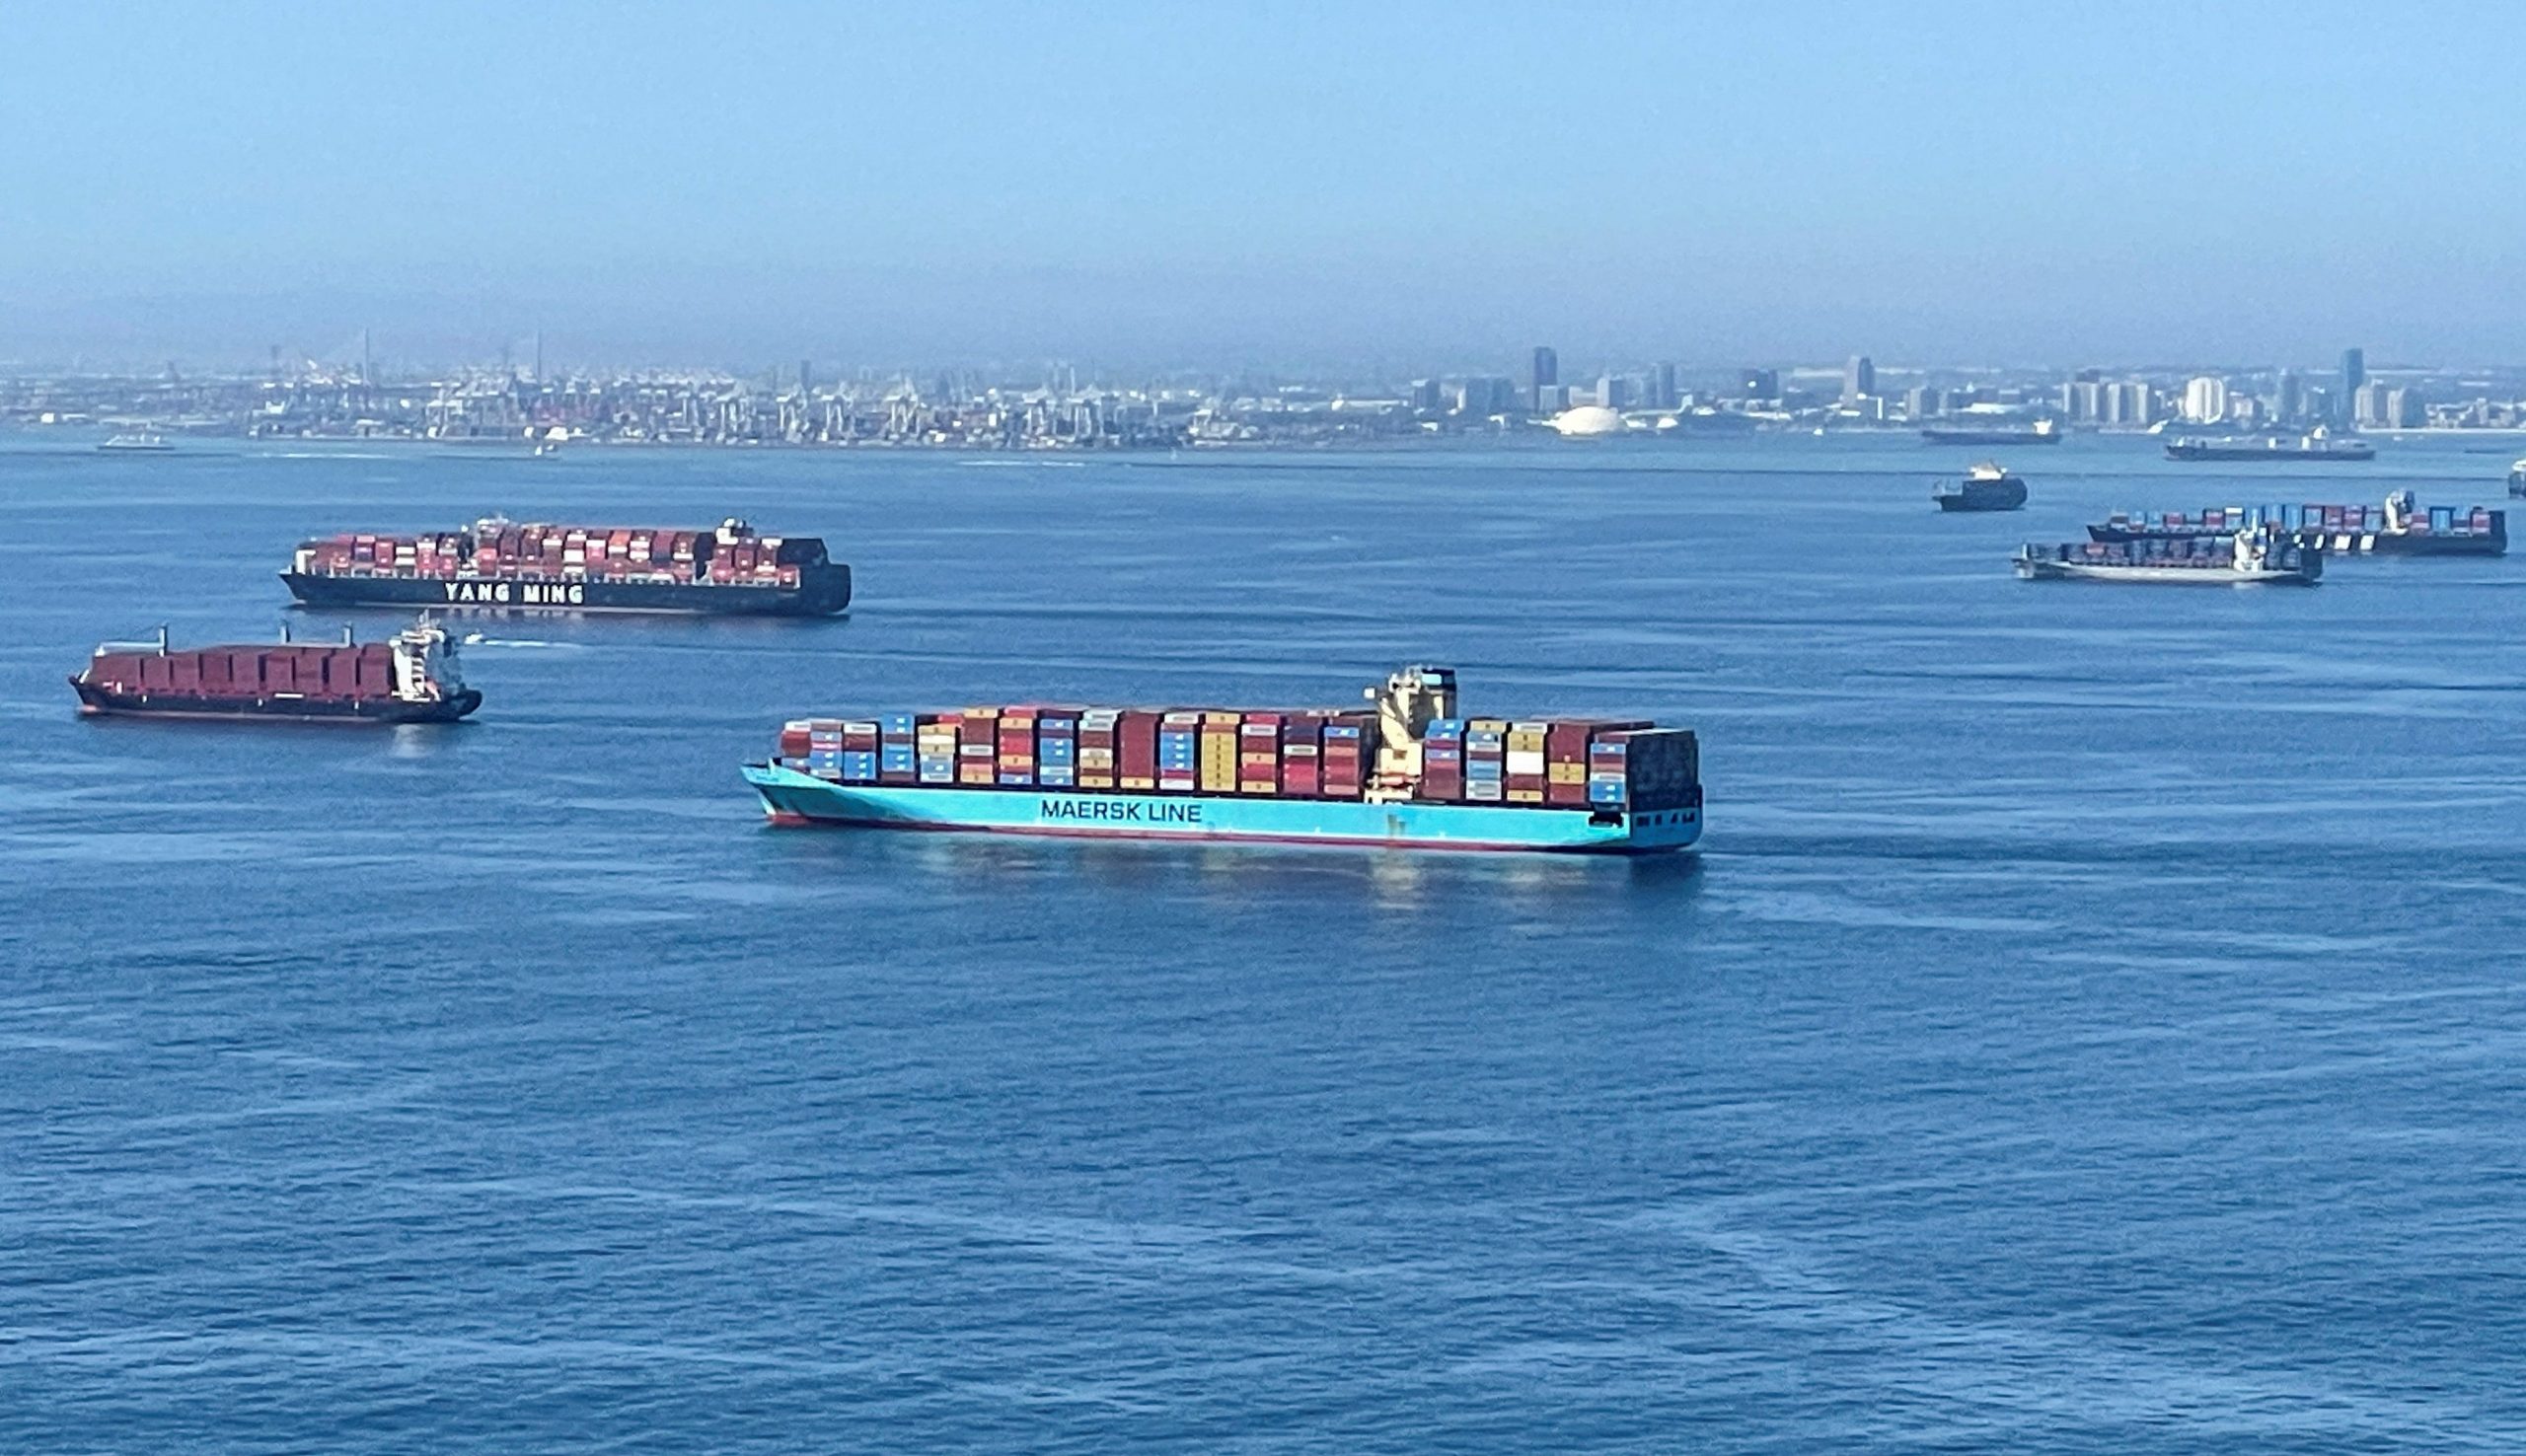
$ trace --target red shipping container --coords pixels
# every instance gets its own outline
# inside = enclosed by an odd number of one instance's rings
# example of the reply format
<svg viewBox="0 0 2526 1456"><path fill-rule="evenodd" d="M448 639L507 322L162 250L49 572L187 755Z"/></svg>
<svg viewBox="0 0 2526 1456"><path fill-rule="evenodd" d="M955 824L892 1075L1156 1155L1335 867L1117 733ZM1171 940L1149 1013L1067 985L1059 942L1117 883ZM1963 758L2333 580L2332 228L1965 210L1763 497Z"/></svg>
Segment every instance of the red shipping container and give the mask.
<svg viewBox="0 0 2526 1456"><path fill-rule="evenodd" d="M172 673L169 659L161 655L152 655L140 658L140 685L145 692L160 692L168 691L172 686Z"/></svg>
<svg viewBox="0 0 2526 1456"><path fill-rule="evenodd" d="M1116 730L1117 766L1121 776L1152 780L1156 772L1156 740L1160 717L1159 713L1143 710L1128 710L1121 715Z"/></svg>
<svg viewBox="0 0 2526 1456"><path fill-rule="evenodd" d="M197 668L200 686L205 692L224 696L232 690L231 659L226 652L206 652L197 654Z"/></svg>
<svg viewBox="0 0 2526 1456"><path fill-rule="evenodd" d="M201 687L201 669L198 654L181 653L167 658L171 688L178 692L198 693Z"/></svg>

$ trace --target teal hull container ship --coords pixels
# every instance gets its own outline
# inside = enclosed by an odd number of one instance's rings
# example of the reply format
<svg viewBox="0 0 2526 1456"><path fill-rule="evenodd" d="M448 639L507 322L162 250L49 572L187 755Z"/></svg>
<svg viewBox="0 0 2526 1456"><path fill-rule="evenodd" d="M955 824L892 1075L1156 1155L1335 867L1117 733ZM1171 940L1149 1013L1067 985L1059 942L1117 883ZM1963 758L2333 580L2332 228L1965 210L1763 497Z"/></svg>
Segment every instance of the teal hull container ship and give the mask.
<svg viewBox="0 0 2526 1456"><path fill-rule="evenodd" d="M1410 667L1367 693L1375 710L1108 709L1030 704L866 719L801 719L784 726L779 756L743 768L773 824L1065 837L1297 843L1447 849L1633 854L1686 849L1703 827L1697 742L1691 731L1629 721L1456 718L1451 670Z"/></svg>

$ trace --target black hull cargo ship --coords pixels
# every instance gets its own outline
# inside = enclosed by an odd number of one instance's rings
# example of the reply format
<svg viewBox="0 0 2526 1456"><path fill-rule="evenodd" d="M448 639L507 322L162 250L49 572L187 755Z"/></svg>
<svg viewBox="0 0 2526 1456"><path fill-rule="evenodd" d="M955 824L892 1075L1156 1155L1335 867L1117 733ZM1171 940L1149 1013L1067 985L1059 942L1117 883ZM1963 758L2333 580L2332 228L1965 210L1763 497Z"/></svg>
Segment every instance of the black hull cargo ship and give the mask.
<svg viewBox="0 0 2526 1456"><path fill-rule="evenodd" d="M838 615L851 604L852 578L849 565L831 560L820 538L761 536L741 520L729 519L714 530L520 525L493 517L461 532L412 536L346 534L301 544L282 579L300 603L319 608L387 607L408 609L814 617Z"/></svg>

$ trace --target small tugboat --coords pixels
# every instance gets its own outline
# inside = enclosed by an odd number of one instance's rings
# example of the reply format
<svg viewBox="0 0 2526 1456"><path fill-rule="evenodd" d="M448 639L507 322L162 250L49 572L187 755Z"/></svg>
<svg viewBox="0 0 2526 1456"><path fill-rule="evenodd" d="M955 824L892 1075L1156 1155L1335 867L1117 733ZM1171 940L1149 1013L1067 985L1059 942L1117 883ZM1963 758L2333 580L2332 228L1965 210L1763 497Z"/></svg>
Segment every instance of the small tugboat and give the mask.
<svg viewBox="0 0 2526 1456"><path fill-rule="evenodd" d="M2303 545L2317 546L2338 553L2392 555L2502 555L2507 547L2505 512L2483 508L2420 507L2410 490L2389 493L2382 506L2313 504L2211 507L2194 514L2117 512L2087 530L2092 541L2106 544L2207 539L2232 535L2251 526L2267 526Z"/></svg>
<svg viewBox="0 0 2526 1456"><path fill-rule="evenodd" d="M1986 462L1973 466L1961 482L1954 484L1943 482L1933 490L1932 497L1944 512L1994 512L2022 509L2029 497L2024 479L2009 473L1995 463Z"/></svg>
<svg viewBox="0 0 2526 1456"><path fill-rule="evenodd" d="M171 650L163 627L154 643L107 643L97 648L85 671L69 680L86 714L389 724L457 721L480 706L482 693L463 685L455 644L442 628L425 620L385 643L355 644L347 630L338 644L244 644Z"/></svg>
<svg viewBox="0 0 2526 1456"><path fill-rule="evenodd" d="M2072 580L2209 585L2314 585L2322 575L2322 547L2300 545L2268 527L2257 525L2229 537L2165 540L2111 544L2097 542L2024 546L2015 560L2016 573L2026 580Z"/></svg>
<svg viewBox="0 0 2526 1456"><path fill-rule="evenodd" d="M160 434L149 430L115 434L96 447L100 453L172 453L175 447Z"/></svg>

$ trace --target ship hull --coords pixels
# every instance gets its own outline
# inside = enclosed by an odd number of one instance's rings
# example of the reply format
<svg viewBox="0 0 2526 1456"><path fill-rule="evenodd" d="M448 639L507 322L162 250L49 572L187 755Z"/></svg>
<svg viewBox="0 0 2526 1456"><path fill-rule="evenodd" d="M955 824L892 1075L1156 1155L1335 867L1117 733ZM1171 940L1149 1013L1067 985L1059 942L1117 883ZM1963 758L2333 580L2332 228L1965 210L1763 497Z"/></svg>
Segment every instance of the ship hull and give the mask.
<svg viewBox="0 0 2526 1456"><path fill-rule="evenodd" d="M2309 569L2249 572L2218 568L2103 564L2020 559L2017 563L2018 575L2027 580L2062 580L2212 586L2306 586L2316 584L2320 573Z"/></svg>
<svg viewBox="0 0 2526 1456"><path fill-rule="evenodd" d="M2024 507L2027 497L2024 487L2020 486L2013 491L1974 494L1969 492L1941 494L1933 496L1942 511L1973 513L2017 511Z"/></svg>
<svg viewBox="0 0 2526 1456"><path fill-rule="evenodd" d="M1925 442L1933 444L1983 445L2004 445L2009 446L2057 444L2063 436L2057 431L2050 432L1924 428L1921 433Z"/></svg>
<svg viewBox="0 0 2526 1456"><path fill-rule="evenodd" d="M2290 449L2267 449L2252 447L2209 447L2170 444L2164 448L2167 460L2192 463L2252 463L2313 465L2337 463L2359 463L2373 461L2375 453L2373 448L2323 451Z"/></svg>
<svg viewBox="0 0 2526 1456"><path fill-rule="evenodd" d="M280 577L300 603L315 608L383 608L498 613L629 613L703 616L822 617L845 612L852 596L850 567L837 563L813 569L796 589L752 584L621 582L582 577L507 576L400 577L358 576L288 571Z"/></svg>
<svg viewBox="0 0 2526 1456"><path fill-rule="evenodd" d="M1081 837L1269 842L1433 849L1622 854L1677 850L1695 843L1702 825L1699 805L1643 813L1596 812L1583 808L1406 802L1402 803L1048 789L835 783L778 765L748 764L743 770L774 824Z"/></svg>
<svg viewBox="0 0 2526 1456"><path fill-rule="evenodd" d="M84 714L236 721L267 721L361 725L456 722L480 707L481 692L467 688L445 699L421 702L376 697L355 699L294 696L225 696L112 692L72 678Z"/></svg>

